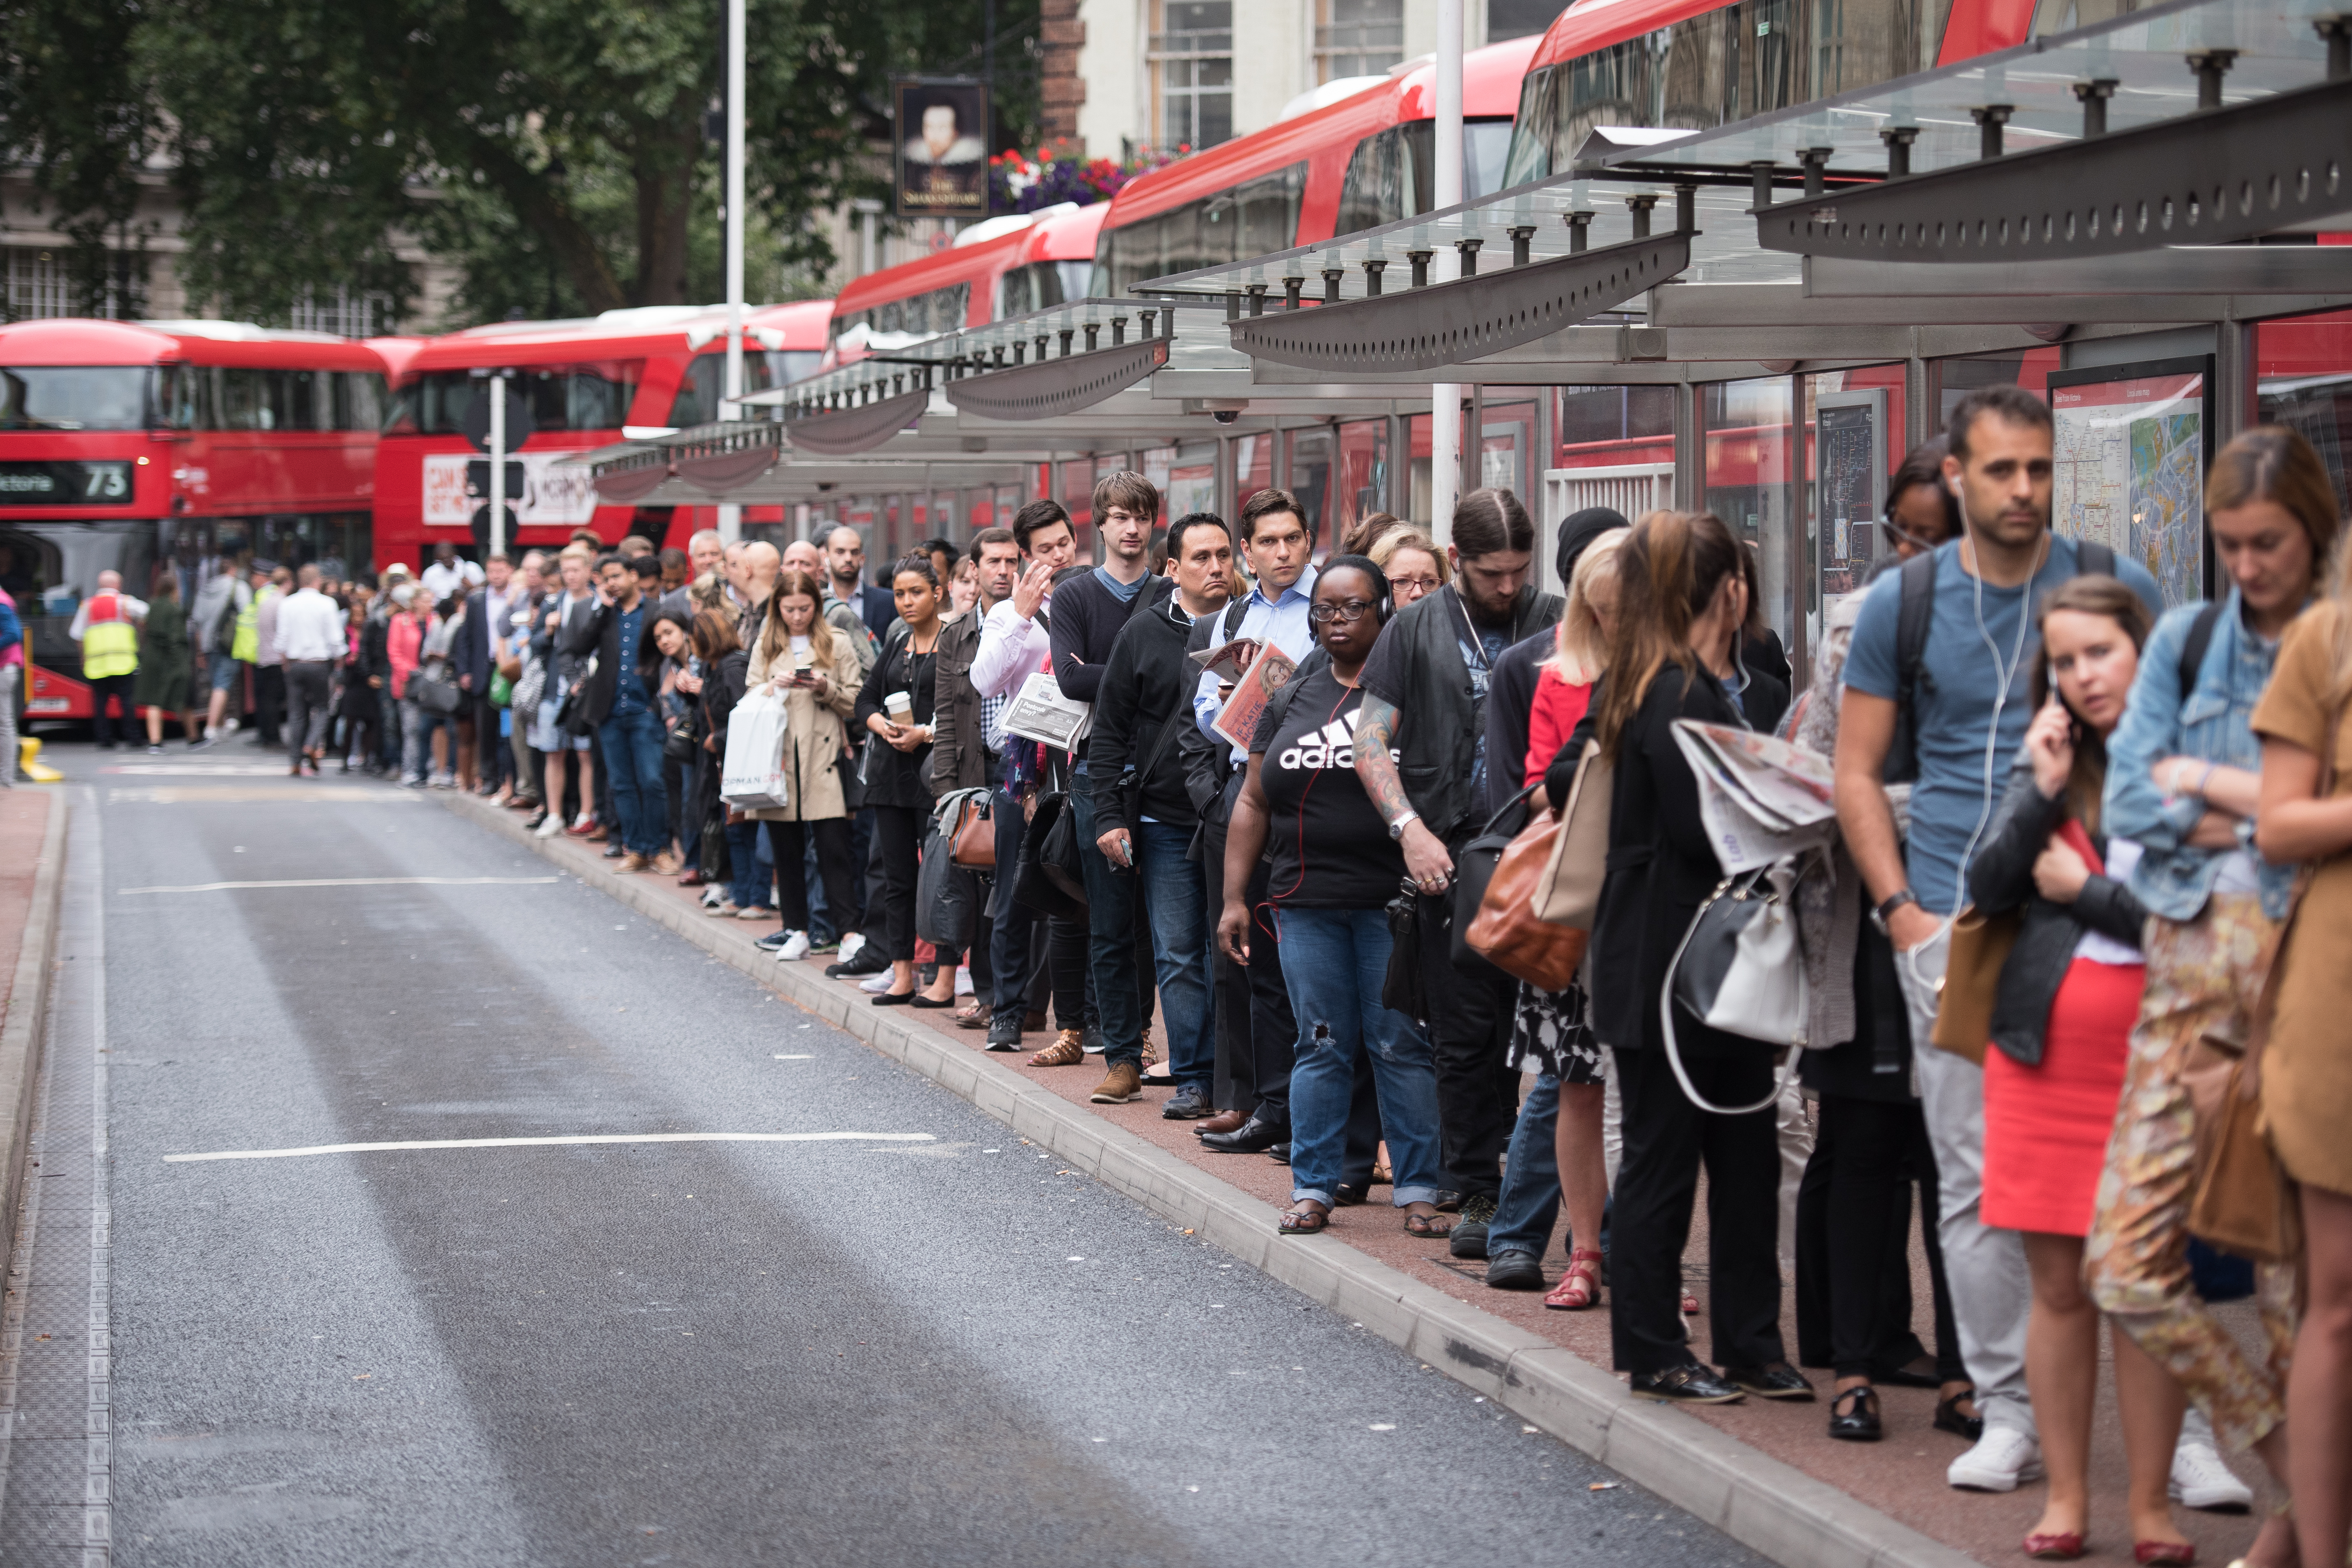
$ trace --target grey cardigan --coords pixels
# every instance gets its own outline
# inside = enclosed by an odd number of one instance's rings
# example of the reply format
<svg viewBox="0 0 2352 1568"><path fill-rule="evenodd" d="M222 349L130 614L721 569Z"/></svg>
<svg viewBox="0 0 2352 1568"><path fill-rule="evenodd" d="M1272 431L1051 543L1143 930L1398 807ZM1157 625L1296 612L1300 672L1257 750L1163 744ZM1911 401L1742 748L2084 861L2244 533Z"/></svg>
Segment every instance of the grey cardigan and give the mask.
<svg viewBox="0 0 2352 1568"><path fill-rule="evenodd" d="M1969 868L1969 896L1980 910L1996 914L2023 906L2025 912L2019 936L1998 981L1991 1028L1992 1043L2022 1066L2040 1066L2049 1013L2084 931L2092 930L2136 948L2139 946L2147 911L2124 881L2094 874L2073 904L2054 903L2036 892L2032 868L2051 837L2066 817L2065 799L2043 797L2035 783L2030 762L2018 762L1986 843ZM2105 855L2105 838L2095 834L2092 842Z"/></svg>

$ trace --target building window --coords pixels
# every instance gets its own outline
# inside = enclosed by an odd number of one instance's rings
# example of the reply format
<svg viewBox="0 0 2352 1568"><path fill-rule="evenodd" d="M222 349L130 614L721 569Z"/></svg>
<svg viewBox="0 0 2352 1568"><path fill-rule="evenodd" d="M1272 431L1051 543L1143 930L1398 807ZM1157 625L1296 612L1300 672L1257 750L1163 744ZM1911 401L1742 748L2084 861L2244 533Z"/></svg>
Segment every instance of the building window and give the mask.
<svg viewBox="0 0 2352 1568"><path fill-rule="evenodd" d="M1487 0L1486 42L1492 43L1546 32L1563 8L1556 0Z"/></svg>
<svg viewBox="0 0 2352 1568"><path fill-rule="evenodd" d="M5 250L5 266L0 266L0 321L93 315L104 319L132 319L145 314L145 256L132 251L105 252L102 277L77 276L73 253L64 248L11 247Z"/></svg>
<svg viewBox="0 0 2352 1568"><path fill-rule="evenodd" d="M1346 78L1380 75L1402 61L1403 0L1319 0L1316 44L1318 80L1321 84Z"/></svg>
<svg viewBox="0 0 2352 1568"><path fill-rule="evenodd" d="M363 338L391 331L396 323L391 295L379 291L355 291L339 284L331 293L307 289L292 305L288 324L294 330L319 331L352 338Z"/></svg>
<svg viewBox="0 0 2352 1568"><path fill-rule="evenodd" d="M1198 149L1227 141L1233 133L1233 0L1161 0L1158 7L1163 26L1150 37L1150 55L1159 102L1155 118L1162 147Z"/></svg>

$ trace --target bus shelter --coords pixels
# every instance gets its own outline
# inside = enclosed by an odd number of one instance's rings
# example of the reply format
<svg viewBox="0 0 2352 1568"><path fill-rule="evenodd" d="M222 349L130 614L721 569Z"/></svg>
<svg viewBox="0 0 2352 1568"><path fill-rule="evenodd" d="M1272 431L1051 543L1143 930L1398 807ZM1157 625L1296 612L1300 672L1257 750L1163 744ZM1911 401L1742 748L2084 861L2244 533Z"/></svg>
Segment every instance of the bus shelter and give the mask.
<svg viewBox="0 0 2352 1568"><path fill-rule="evenodd" d="M2015 381L2048 397L2059 417L2058 527L2099 537L2148 563L2175 601L2207 590L2200 480L2212 449L2249 424L2276 419L2310 435L2345 493L2352 417L2352 250L2329 242L2352 196L2352 37L2328 0L2176 0L2004 52L1706 132L1594 124L1569 174L1449 209L1222 268L1143 281L1128 300L1092 300L935 340L759 397L782 411L762 485L839 484L816 447L853 441L870 479L981 458L1019 466L1022 490L1082 503L1098 472L1135 466L1162 482L1172 515L1204 505L1226 514L1273 483L1299 492L1329 540L1351 520L1382 510L1429 524L1430 388L1464 387L1461 486L1507 485L1549 523L1586 504L1706 506L1758 546L1769 614L1801 667L1825 601L1855 588L1888 544L1879 520L1888 474L1972 386Z"/></svg>

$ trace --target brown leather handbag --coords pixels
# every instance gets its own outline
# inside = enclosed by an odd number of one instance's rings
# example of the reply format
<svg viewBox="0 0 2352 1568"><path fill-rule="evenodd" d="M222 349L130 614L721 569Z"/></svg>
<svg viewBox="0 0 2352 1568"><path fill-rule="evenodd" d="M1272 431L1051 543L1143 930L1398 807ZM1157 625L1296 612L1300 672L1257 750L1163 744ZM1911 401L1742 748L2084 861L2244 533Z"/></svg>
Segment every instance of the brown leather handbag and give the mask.
<svg viewBox="0 0 2352 1568"><path fill-rule="evenodd" d="M996 864L995 841L992 796L984 792L967 796L958 806L958 816L950 837L952 864L959 868L970 870L994 870Z"/></svg>
<svg viewBox="0 0 2352 1568"><path fill-rule="evenodd" d="M2000 977L2021 930L2024 906L1989 915L1971 903L1956 917L1949 941L1946 973L1930 1039L1936 1047L1981 1067L1985 1061Z"/></svg>
<svg viewBox="0 0 2352 1568"><path fill-rule="evenodd" d="M1535 890L1552 863L1555 840L1562 830L1560 821L1549 813L1538 814L1514 838L1499 858L1465 939L1469 946L1501 971L1549 994L1563 991L1572 983L1590 940L1591 929L1571 927L1539 919L1534 908Z"/></svg>

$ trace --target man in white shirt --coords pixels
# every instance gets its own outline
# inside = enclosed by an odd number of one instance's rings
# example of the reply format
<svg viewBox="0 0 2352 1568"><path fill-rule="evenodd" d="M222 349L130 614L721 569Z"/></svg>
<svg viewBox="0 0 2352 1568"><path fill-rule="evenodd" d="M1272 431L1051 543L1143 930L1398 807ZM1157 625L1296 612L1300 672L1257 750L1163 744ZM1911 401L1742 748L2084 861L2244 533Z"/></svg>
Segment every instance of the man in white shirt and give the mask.
<svg viewBox="0 0 2352 1568"><path fill-rule="evenodd" d="M1034 768L1018 767L1011 751L1031 745L1002 729L1003 710L1026 679L1050 665L1049 628L1051 584L1055 574L1077 561L1074 531L1065 509L1048 499L1022 508L1012 526L1025 565L1007 595L988 609L969 675L972 689L982 700L983 744L1007 759L992 808L999 868L1015 866L1025 823L1024 796L1035 787ZM1021 1049L1033 956L1034 912L1013 899L1010 871L1000 871L995 883L991 962L994 993L986 1047L992 1051ZM1082 1029L1086 921L1056 921L1063 963L1055 973L1056 1021L1065 1030Z"/></svg>
<svg viewBox="0 0 2352 1568"><path fill-rule="evenodd" d="M487 578L482 566L457 558L455 542L446 539L436 542L434 547L434 559L423 571L420 581L437 605L453 595L460 582L473 587L482 585Z"/></svg>
<svg viewBox="0 0 2352 1568"><path fill-rule="evenodd" d="M278 605L274 625L275 650L283 668L287 703L285 727L291 774L317 773L328 715L332 668L346 652L345 616L336 603L319 591L320 573L317 565L305 563L296 572L297 591Z"/></svg>

